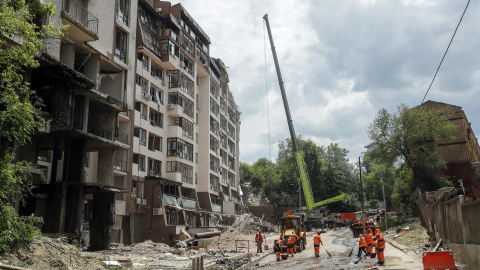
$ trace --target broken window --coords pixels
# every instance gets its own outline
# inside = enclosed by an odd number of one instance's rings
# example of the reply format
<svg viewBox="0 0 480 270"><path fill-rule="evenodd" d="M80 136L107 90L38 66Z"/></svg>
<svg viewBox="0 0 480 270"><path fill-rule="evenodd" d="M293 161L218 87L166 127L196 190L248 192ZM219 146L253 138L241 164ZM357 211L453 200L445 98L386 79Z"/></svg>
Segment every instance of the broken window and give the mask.
<svg viewBox="0 0 480 270"><path fill-rule="evenodd" d="M161 161L149 158L148 161L148 168L147 175L149 176L160 177L161 175Z"/></svg>
<svg viewBox="0 0 480 270"><path fill-rule="evenodd" d="M179 214L177 210L172 208L166 208L165 211L165 213L167 221L167 225L172 225L170 226L178 225L178 220Z"/></svg>
<svg viewBox="0 0 480 270"><path fill-rule="evenodd" d="M146 146L146 130L139 128L134 128L134 137L135 137L139 138L139 144L145 146Z"/></svg>
<svg viewBox="0 0 480 270"><path fill-rule="evenodd" d="M163 68L152 61L151 66L151 76L155 78L163 81L164 80L163 73Z"/></svg>
<svg viewBox="0 0 480 270"><path fill-rule="evenodd" d="M217 153L218 149L218 140L212 136L210 136L210 149L216 153Z"/></svg>
<svg viewBox="0 0 480 270"><path fill-rule="evenodd" d="M179 138L168 138L167 141L167 156L177 156L188 160L193 161L193 145Z"/></svg>
<svg viewBox="0 0 480 270"><path fill-rule="evenodd" d="M210 100L210 110L214 115L218 116L219 112L219 106L217 102L215 102L211 97Z"/></svg>
<svg viewBox="0 0 480 270"><path fill-rule="evenodd" d="M140 154L133 154L133 163L138 165L138 170L141 171L145 171L145 156Z"/></svg>
<svg viewBox="0 0 480 270"><path fill-rule="evenodd" d="M163 114L154 110L150 108L150 116L149 114L150 120L150 125L155 126L162 128L163 128Z"/></svg>
<svg viewBox="0 0 480 270"><path fill-rule="evenodd" d="M129 24L129 17L130 1L128 0L117 0L117 5L116 9L117 11L117 15L118 19L126 25L128 26Z"/></svg>
<svg viewBox="0 0 480 270"><path fill-rule="evenodd" d="M219 131L219 123L211 117L210 118L210 129L214 134L218 135Z"/></svg>
<svg viewBox="0 0 480 270"><path fill-rule="evenodd" d="M120 28L116 27L116 33L115 52L115 56L119 58L122 62L126 63L126 56L127 48L128 34L123 31Z"/></svg>
<svg viewBox="0 0 480 270"><path fill-rule="evenodd" d="M210 155L210 169L215 172L219 172L219 159L215 157L212 155Z"/></svg>
<svg viewBox="0 0 480 270"><path fill-rule="evenodd" d="M214 191L218 191L220 190L220 186L219 179L218 177L212 174L210 174L210 189Z"/></svg>
<svg viewBox="0 0 480 270"><path fill-rule="evenodd" d="M162 151L162 144L163 138L154 134L150 132L149 134L148 149L151 151Z"/></svg>
<svg viewBox="0 0 480 270"><path fill-rule="evenodd" d="M140 118L146 120L147 120L147 106L141 102L135 102L135 110L139 112L140 114Z"/></svg>

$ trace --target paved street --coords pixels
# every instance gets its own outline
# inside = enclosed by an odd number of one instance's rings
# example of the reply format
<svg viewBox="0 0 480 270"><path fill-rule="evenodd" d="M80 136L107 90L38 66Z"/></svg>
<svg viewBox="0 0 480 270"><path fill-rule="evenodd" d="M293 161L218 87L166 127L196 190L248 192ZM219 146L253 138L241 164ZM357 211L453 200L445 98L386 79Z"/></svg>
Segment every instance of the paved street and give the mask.
<svg viewBox="0 0 480 270"><path fill-rule="evenodd" d="M297 269L301 270L320 269L364 269L376 266L381 269L423 269L420 256L410 251L408 255L387 243L385 251L385 256L386 264L383 266L376 265L376 258L368 258L360 260L357 264L353 264L358 260L355 254L359 251L350 229L340 229L335 231L329 231L322 234L322 240L325 247L321 247L320 258L314 257L313 244L313 231L307 234L307 248L304 252L298 253L284 261L277 262L273 251L266 257L258 262L259 266L250 268L253 269L272 270L285 269ZM327 255L325 248L332 254L332 259ZM347 257L353 247L352 257ZM270 246L274 239L267 239Z"/></svg>

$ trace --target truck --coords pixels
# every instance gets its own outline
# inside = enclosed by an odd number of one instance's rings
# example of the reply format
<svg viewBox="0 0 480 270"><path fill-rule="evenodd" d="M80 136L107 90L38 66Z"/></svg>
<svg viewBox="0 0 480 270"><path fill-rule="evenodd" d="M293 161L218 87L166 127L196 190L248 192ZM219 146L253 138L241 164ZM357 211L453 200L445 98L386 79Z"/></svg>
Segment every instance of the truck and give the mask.
<svg viewBox="0 0 480 270"><path fill-rule="evenodd" d="M364 234L364 228L365 226L365 231L367 231L369 227L374 233L376 228L376 227L375 223L368 218L367 212L363 212L363 218L362 216L362 212L360 211L354 213L354 222L351 226L352 232L353 230L354 237L358 237L360 234Z"/></svg>

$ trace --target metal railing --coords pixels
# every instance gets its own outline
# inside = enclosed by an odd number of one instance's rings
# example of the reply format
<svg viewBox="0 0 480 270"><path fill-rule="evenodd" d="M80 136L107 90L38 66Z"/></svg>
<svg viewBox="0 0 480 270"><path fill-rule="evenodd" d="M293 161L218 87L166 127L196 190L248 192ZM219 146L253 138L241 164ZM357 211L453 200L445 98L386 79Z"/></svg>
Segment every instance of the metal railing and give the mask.
<svg viewBox="0 0 480 270"><path fill-rule="evenodd" d="M67 13L76 20L82 24L88 29L96 34L98 34L98 19L86 9L74 0L63 0L62 3L62 11L63 11Z"/></svg>
<svg viewBox="0 0 480 270"><path fill-rule="evenodd" d="M119 133L117 137L116 136L115 140L121 142L125 144L128 144L129 143L128 139L128 135L124 133Z"/></svg>
<svg viewBox="0 0 480 270"><path fill-rule="evenodd" d="M113 130L104 130L100 131L97 131L93 133L93 134L98 136L109 140L113 140Z"/></svg>
<svg viewBox="0 0 480 270"><path fill-rule="evenodd" d="M165 194L163 194L163 200L162 200L164 204L173 205L178 205L178 202L176 196Z"/></svg>

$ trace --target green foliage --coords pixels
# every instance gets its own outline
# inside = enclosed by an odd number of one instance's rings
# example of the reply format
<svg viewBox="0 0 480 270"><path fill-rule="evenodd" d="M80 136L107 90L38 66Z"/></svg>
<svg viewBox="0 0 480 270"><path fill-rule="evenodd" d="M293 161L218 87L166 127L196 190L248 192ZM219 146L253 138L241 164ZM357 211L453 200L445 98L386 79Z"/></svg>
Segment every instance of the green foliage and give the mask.
<svg viewBox="0 0 480 270"><path fill-rule="evenodd" d="M39 231L36 227L42 220L34 217L19 217L15 211L9 204L14 201L23 201L23 195L31 189L31 185L26 181L28 176L33 169L32 165L26 162L15 160L14 149L6 149L6 145L24 145L30 142L30 137L45 125L45 121L41 115L42 101L31 88L28 82L31 69L38 67L39 63L36 57L43 47L43 39L49 37L59 37L63 35L63 29L55 29L53 25L41 25L41 19L54 14L54 4L43 4L37 0L2 0L0 4L0 139L3 145L0 162L0 253L7 253L13 245L32 242L34 236L39 235Z"/></svg>
<svg viewBox="0 0 480 270"><path fill-rule="evenodd" d="M376 163L383 164L392 164L401 158L405 163L413 172L413 185L423 190L434 190L445 186L448 182L439 176L437 170L446 166L440 155L436 151L436 142L452 139L456 126L449 121L447 117L451 112L444 109L438 109L426 110L422 107L418 107L411 109L402 104L398 108L397 113L392 114L388 113L385 109L381 109L377 114L373 122L368 129L368 134L374 146L370 154Z"/></svg>
<svg viewBox="0 0 480 270"><path fill-rule="evenodd" d="M36 226L40 225L42 223L42 219L37 217L32 216L24 217L19 217L14 208L9 205L0 205L0 254L4 254L8 253L13 246L26 243L31 243L35 237L41 236L40 232Z"/></svg>

